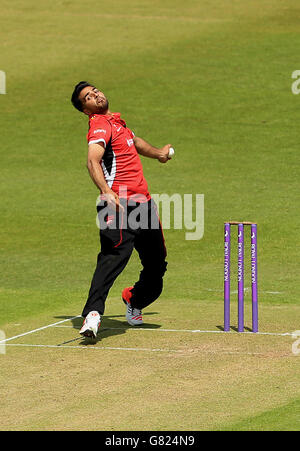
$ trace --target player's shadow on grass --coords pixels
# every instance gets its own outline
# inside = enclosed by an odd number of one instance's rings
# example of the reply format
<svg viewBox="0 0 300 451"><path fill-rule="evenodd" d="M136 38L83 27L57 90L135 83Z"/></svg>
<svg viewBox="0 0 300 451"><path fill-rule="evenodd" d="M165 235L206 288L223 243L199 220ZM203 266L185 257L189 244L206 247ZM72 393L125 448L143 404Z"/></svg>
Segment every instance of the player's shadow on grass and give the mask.
<svg viewBox="0 0 300 451"><path fill-rule="evenodd" d="M127 330L132 329L141 329L145 328L150 329L157 329L162 326L154 323L147 322L140 326L130 326L124 318L124 315L103 315L101 319L101 325L98 332L96 339L82 337L78 337L74 339L66 341L60 344L66 344L81 340L79 344L82 345L92 345L97 343L102 340L111 336L120 335L124 334ZM70 319L74 329L79 331L82 326L83 321L83 317L58 316L54 318L65 319ZM147 313L142 313L144 318L148 316L157 314L157 312L151 312ZM122 318L123 320L118 320L114 318Z"/></svg>

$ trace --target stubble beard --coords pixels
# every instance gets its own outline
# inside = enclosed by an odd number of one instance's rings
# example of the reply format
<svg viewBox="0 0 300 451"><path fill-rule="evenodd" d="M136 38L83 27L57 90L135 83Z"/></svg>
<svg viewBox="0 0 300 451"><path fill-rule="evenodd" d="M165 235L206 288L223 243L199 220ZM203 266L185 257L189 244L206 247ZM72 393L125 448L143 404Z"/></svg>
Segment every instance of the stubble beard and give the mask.
<svg viewBox="0 0 300 451"><path fill-rule="evenodd" d="M105 98L101 98L101 102L98 103L98 114L106 114L109 108L109 103L107 99Z"/></svg>

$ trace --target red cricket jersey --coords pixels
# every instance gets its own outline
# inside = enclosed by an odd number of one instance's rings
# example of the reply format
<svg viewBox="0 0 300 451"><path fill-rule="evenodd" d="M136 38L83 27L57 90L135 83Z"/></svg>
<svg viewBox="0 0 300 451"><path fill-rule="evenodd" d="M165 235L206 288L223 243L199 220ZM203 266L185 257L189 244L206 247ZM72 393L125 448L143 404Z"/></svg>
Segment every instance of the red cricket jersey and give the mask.
<svg viewBox="0 0 300 451"><path fill-rule="evenodd" d="M147 184L143 174L143 170L141 162L133 140L134 134L126 125L125 121L121 120L120 113L114 113L111 115L94 114L89 116L89 130L87 136L88 144L96 143L100 143L105 147L105 152L101 163L105 178L108 185L121 198L133 199L136 202L144 202L150 200L150 196Z"/></svg>

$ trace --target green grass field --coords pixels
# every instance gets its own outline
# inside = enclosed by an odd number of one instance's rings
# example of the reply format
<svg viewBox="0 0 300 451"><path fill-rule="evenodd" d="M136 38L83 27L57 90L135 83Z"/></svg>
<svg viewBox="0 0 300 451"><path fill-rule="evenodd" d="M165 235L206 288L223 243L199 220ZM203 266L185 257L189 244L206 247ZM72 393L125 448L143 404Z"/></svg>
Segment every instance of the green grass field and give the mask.
<svg viewBox="0 0 300 451"><path fill-rule="evenodd" d="M7 75L7 95L0 95L1 133L1 218L0 241L1 251L0 326L7 338L62 321L67 321L8 342L4 354L0 354L0 430L300 430L299 355L292 354L292 336L238 334L235 295L232 300L232 333L223 334L223 224L225 220L258 221L259 295L260 332L283 334L300 330L300 264L298 246L300 237L299 182L300 168L299 143L300 97L291 93L292 72L299 69L299 32L300 6L291 0L233 0L229 2L218 0L134 0L105 2L69 0L1 0L0 35L1 40L0 67ZM151 159L142 159L151 193L205 194L205 231L202 241L185 241L185 230L165 230L169 266L161 298L144 312L145 326L138 330L127 327L120 295L123 287L135 282L141 267L135 254L110 291L103 323L96 342L90 343L79 338L80 316L87 294L99 247L95 207L97 192L85 168L87 119L74 110L69 100L75 83L86 79L98 86L109 97L111 110L120 112L133 132L158 147L171 142L177 151L173 160L164 166ZM250 290L246 291L246 327L251 328ZM212 331L217 333L194 333L190 330ZM249 270L245 286L250 287Z"/></svg>

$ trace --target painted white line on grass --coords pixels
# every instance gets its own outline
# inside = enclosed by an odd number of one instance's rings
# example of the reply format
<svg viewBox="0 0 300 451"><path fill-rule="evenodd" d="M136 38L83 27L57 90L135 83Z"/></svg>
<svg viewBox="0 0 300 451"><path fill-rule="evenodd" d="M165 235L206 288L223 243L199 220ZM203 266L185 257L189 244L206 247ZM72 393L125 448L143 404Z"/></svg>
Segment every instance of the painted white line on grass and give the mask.
<svg viewBox="0 0 300 451"><path fill-rule="evenodd" d="M176 350L172 349L163 349L141 348L112 347L91 346L85 345L78 346L56 345L29 344L24 343L22 344L10 343L6 346L24 347L39 348L59 348L70 349L93 350L99 350L97 351L106 350L128 351L141 352L155 352L174 353L181 354L186 356L188 352L191 357L194 353L209 354L215 354L213 355L221 354L238 355L261 356L266 356L266 353L260 352L247 352L243 351L220 349L221 350L210 349L212 350L204 349L190 349L192 348Z"/></svg>
<svg viewBox="0 0 300 451"><path fill-rule="evenodd" d="M166 352L178 353L183 351L177 350L167 349L163 349L141 348L137 348L115 347L109 347L91 346L85 345L77 346L57 345L53 345L31 344L15 344L11 343L6 346L32 347L45 348L59 348L78 349L109 350L137 351Z"/></svg>
<svg viewBox="0 0 300 451"><path fill-rule="evenodd" d="M213 334L237 334L237 332L227 332L220 330L219 331L213 330L197 330L175 329L148 328L137 328L133 327L131 328L103 328L102 331L109 330L122 330L126 331L130 330L149 331L174 332L181 333L181 332ZM75 328L72 326L61 326L62 323L66 322L71 321L77 318L81 318L81 314L73 317L54 323L20 334L0 341L0 345L16 339L52 327L64 327ZM281 336L293 336L293 333L289 333L261 332L254 333L246 331L238 334L262 335Z"/></svg>
<svg viewBox="0 0 300 451"><path fill-rule="evenodd" d="M291 336L294 334L287 332L283 333L269 332L258 332L254 333L250 331L244 331L243 334L259 335L263 335L280 336ZM223 332L226 333L228 332Z"/></svg>
<svg viewBox="0 0 300 451"><path fill-rule="evenodd" d="M81 315L77 315L77 316L72 317L58 322L41 327L24 333L8 338L4 340L0 341L0 344L4 343L8 343L7 342L24 336L40 331L48 328L53 327L65 322L70 321L79 317L81 317Z"/></svg>
<svg viewBox="0 0 300 451"><path fill-rule="evenodd" d="M164 329L156 328L158 329L150 328L103 328L103 331L108 330L136 330L143 331L141 330L151 331L172 332L179 332L200 333L206 333L227 334L231 333L233 336L233 334L237 334L237 332L227 332L220 330L219 331L213 330L197 330L175 329ZM263 335L286 336L291 336L294 334L290 333L286 333L264 332L260 332L254 333L250 331L245 331L242 333L238 333L240 334ZM101 328L100 331L101 333Z"/></svg>
<svg viewBox="0 0 300 451"><path fill-rule="evenodd" d="M264 291L260 290L260 293L272 294L275 295L280 294L284 294L284 292L276 291ZM205 289L205 288L202 290L212 292L222 293L224 291L221 289L211 289L209 288ZM244 293L250 292L250 287L245 287L244 289ZM236 290L234 290L230 292L233 294L237 294L239 292Z"/></svg>
<svg viewBox="0 0 300 451"><path fill-rule="evenodd" d="M112 328L104 327L100 328L99 332L109 330L122 330L126 331L130 330L139 331L148 331L171 332L176 332L181 333L179 332L196 333L212 333L219 334L236 334L238 333L233 331L231 332L226 332L222 330L200 330L172 329L153 328L137 327L130 327L126 328L124 327L116 328ZM245 331L237 334L263 335L280 336L291 336L294 334L289 332L284 333L270 332L260 332L254 333L250 331ZM72 326L62 326L58 325L52 327L63 328L75 328Z"/></svg>

